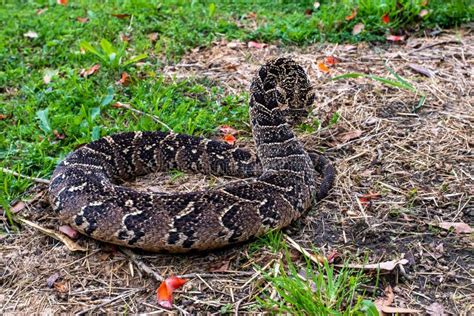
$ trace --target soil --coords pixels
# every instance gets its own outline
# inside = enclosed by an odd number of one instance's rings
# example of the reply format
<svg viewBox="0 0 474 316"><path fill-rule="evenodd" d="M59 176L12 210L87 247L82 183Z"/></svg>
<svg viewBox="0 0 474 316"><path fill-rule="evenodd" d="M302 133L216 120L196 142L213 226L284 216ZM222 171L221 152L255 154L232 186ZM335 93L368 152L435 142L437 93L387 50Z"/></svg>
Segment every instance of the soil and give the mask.
<svg viewBox="0 0 474 316"><path fill-rule="evenodd" d="M472 312L474 299L474 269L473 234L440 228L441 223L464 223L474 228L474 162L472 148L474 144L473 59L474 46L472 29L467 28L454 31L446 31L435 37L415 38L402 43L345 45L323 44L302 48L267 46L260 49L247 47L245 43L220 41L209 48L195 49L178 64L161 68L169 78L205 78L224 88L225 94L247 91L253 73L265 59L280 55L290 56L304 65L316 88L316 102L308 126L317 118L321 121L320 129L299 135L307 148L323 151L337 168L335 188L304 217L283 231L305 249L317 249L323 256L336 251L340 259L355 264L384 262L405 259L405 263L382 273L378 283L368 287L366 294L376 299L393 290L392 307L412 308L431 315L467 315ZM174 310L178 313L221 312L247 313L260 311L255 298L271 287L256 266L270 271L282 256L265 246L257 247L250 243L203 254L173 255L130 252L83 237L75 241L87 251L72 252L61 242L26 224L22 224L19 230L0 236L0 310L2 314L33 313L97 313L166 311L157 304L155 293L160 277L187 275L191 280L175 294ZM17 218L26 218L45 228L56 230L61 225L47 203L45 184L38 184L25 194L24 202L18 202L14 207ZM157 190L194 190L221 184L229 180L187 174L178 178L168 175L152 175L132 185L139 187L152 187ZM329 80L335 76L351 72L368 73L383 77L392 77L386 65L413 84L417 93L388 86L366 78ZM327 73L320 70L317 64L334 55L338 62ZM237 136L239 146L253 146L245 133ZM330 124L335 112L339 113L338 123ZM154 276L146 273L143 264L154 271ZM419 107L421 95L426 95L426 101ZM6 219L0 217L6 230Z"/></svg>

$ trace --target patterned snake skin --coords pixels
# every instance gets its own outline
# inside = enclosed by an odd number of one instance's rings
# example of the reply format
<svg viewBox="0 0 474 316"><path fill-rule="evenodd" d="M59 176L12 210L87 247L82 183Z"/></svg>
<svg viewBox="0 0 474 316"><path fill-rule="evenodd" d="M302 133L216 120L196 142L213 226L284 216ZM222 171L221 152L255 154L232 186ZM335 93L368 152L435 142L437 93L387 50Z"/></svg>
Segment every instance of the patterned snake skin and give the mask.
<svg viewBox="0 0 474 316"><path fill-rule="evenodd" d="M307 110L314 100L309 81L303 69L290 59L280 58L271 61L260 68L251 85L250 114L253 135L257 149L257 155L221 142L181 134L158 132L130 132L108 136L88 144L71 153L54 171L49 189L51 203L63 222L67 223L79 231L95 239L115 244L152 251L181 252L212 249L244 241L290 224L310 208L315 199L320 199L326 196L334 181L334 168L322 155L308 154L294 134L288 122L295 113ZM242 179L219 188L187 193L163 193L138 191L121 186L123 182L151 172L164 171L171 169L208 174L234 176ZM322 184L317 188L316 171L322 174Z"/></svg>

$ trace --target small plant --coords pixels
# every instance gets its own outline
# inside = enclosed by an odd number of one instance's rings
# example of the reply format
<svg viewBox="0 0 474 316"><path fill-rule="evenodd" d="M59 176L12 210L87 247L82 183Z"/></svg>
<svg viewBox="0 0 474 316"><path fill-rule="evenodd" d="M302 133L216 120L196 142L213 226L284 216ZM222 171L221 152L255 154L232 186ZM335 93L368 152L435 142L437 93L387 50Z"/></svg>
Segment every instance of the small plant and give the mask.
<svg viewBox="0 0 474 316"><path fill-rule="evenodd" d="M281 264L278 276L268 275L264 276L272 285L279 297L278 299L266 295L259 301L263 306L271 310L278 310L278 312L286 312L290 314L325 315L378 315L378 312L373 302L364 298L363 295L357 292L361 285L365 282L362 271L357 272L345 267L338 271L326 262L321 266L314 268L312 262L306 257L306 267L300 269L292 261L287 253L286 259L287 265Z"/></svg>
<svg viewBox="0 0 474 316"><path fill-rule="evenodd" d="M115 69L121 67L125 67L132 64L144 59L147 58L147 54L141 54L124 61L126 49L126 42L123 42L122 47L118 48L113 46L108 40L102 39L100 42L100 49L94 48L89 42L85 41L81 41L80 47L86 51L95 55L100 59L103 64Z"/></svg>
<svg viewBox="0 0 474 316"><path fill-rule="evenodd" d="M268 247L271 251L271 252L276 253L278 252L285 246L283 238L283 234L281 231L275 230L277 231L271 231L259 238L253 243L250 245L249 250L251 253L255 252L264 247Z"/></svg>

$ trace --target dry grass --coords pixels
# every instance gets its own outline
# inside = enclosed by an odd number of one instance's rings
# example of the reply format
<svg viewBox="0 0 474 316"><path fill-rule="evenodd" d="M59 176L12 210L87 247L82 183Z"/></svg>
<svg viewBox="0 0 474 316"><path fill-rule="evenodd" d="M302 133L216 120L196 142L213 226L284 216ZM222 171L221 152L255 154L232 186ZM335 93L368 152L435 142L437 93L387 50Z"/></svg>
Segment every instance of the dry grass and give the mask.
<svg viewBox="0 0 474 316"><path fill-rule="evenodd" d="M474 162L472 155L474 114L473 107L473 56L474 48L472 30L465 29L458 32L447 32L435 38L418 38L401 45L368 46L330 45L313 46L302 49L270 47L263 49L249 49L239 43L217 43L209 49L197 50L186 56L180 64L162 70L171 77L197 76L211 79L231 93L247 89L252 74L265 59L277 55L290 55L303 64L317 88L317 102L313 111L323 122L322 128L313 134L301 136L308 148L323 149L336 166L338 174L336 184L330 195L305 217L285 231L301 245L318 247L323 254L336 249L343 258L359 262L367 255L370 263L405 257L409 262L404 268L381 278L381 288L389 283L394 288L395 298L393 305L425 309L441 304L447 313L466 315L473 307L473 235L444 231L431 224L439 222L464 222L474 227ZM146 275L131 262L143 262L159 276L191 274L191 279L176 296L176 310L183 314L201 311L231 311L248 312L259 310L254 300L263 288L269 287L254 268L256 264L270 270L280 256L265 248L251 253L249 244L209 253L180 256L160 255L141 253L134 259L119 249L82 237L78 242L89 249L86 253L71 253L60 243L24 225L19 233L0 237L0 265L2 269L0 299L0 313L63 312L136 312L164 311L157 306L154 294L159 278ZM415 114L412 110L418 104L419 96L364 79L333 81L327 80L332 76L354 71L389 76L385 63L414 84L419 91L427 95L426 103ZM19 214L33 219L44 227L56 228L58 224L45 202L41 185L31 191L39 194ZM154 185L159 188L192 190L222 180L192 176L172 181L155 177ZM335 55L340 61L327 75L318 70L317 63L328 55ZM428 78L412 70L408 64L418 64L434 72L434 77ZM357 196L369 193L379 193L380 197L363 206ZM337 125L327 125L330 118L335 111L341 114ZM47 285L47 279L56 273L60 276L51 289ZM352 139L351 134L361 135Z"/></svg>

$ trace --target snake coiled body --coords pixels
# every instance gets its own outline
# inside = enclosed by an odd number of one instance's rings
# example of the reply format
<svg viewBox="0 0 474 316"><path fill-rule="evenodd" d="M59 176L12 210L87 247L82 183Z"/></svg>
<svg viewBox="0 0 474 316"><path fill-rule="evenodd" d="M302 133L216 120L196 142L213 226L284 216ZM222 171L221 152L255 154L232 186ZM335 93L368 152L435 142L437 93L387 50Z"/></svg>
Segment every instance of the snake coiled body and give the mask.
<svg viewBox="0 0 474 316"><path fill-rule="evenodd" d="M332 185L334 178L334 168L323 156L307 153L293 132L288 120L295 111L307 108L315 101L309 81L303 69L292 60L280 58L269 62L260 68L252 83L249 109L253 136L256 144L257 154L221 142L181 134L158 132L128 132L105 137L79 148L64 159L54 171L49 188L50 198L54 210L58 212L60 219L82 233L102 241L152 251L185 252L191 250L204 250L217 248L247 240L261 235L269 231L287 226L310 208L316 198L324 197ZM171 169L217 175L228 175L243 178L219 188L187 193L162 193L138 191L119 185L125 181L151 172L164 171ZM316 183L317 170L323 177L320 187Z"/></svg>

